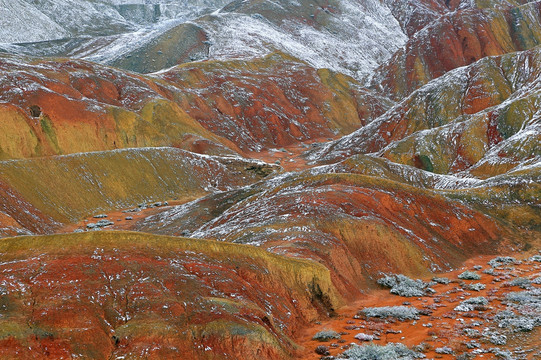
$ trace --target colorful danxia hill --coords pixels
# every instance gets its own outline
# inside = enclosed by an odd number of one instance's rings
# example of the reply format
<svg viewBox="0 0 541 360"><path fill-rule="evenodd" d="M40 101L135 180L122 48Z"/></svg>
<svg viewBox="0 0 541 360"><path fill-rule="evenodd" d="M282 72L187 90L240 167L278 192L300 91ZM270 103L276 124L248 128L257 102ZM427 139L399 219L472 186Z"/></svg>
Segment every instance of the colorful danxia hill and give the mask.
<svg viewBox="0 0 541 360"><path fill-rule="evenodd" d="M541 359L541 1L507 0L0 0L0 359L79 359L286 360Z"/></svg>

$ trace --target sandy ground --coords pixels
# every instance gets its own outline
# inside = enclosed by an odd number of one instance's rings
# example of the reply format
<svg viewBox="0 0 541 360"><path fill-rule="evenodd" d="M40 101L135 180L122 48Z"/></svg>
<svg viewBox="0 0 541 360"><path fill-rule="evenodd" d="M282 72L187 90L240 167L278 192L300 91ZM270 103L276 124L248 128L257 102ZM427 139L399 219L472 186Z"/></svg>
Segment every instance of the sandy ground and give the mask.
<svg viewBox="0 0 541 360"><path fill-rule="evenodd" d="M415 298L408 298L390 294L388 289L371 291L360 300L352 305L342 308L336 317L320 324L315 324L304 332L299 340L300 344L306 348L302 359L320 359L321 355L316 354L315 350L318 345L326 345L329 349L330 355L336 356L340 354L352 343L361 345L365 342L353 338L357 334L362 333L379 336L379 340L374 340L374 344L402 343L410 347L423 343L427 344L425 354L428 358L455 359L457 355L466 351L471 352L464 344L469 341L476 340L486 349L497 347L501 349L510 349L518 346L532 350L525 355L527 359L539 359L534 354L541 349L541 329L537 328L530 332L520 332L508 337L508 343L504 346L498 346L465 336L462 330L467 326L481 331L488 326L494 314L507 308L501 301L508 292L525 290L515 286L510 286L505 282L520 277L532 277L541 276L541 263L528 261L505 269L496 270L496 276L482 273L484 269L491 268L487 263L494 256L471 259L460 269L438 276L450 278L451 284L436 284L432 288L437 292L430 296ZM425 310L432 314L423 316L419 320L388 322L374 318L367 320L363 315L355 317L360 310L366 307L395 306L403 304ZM484 296L491 301L484 311L474 311L466 313L453 311L455 307L465 298ZM320 330L333 330L342 334L341 339L324 342L315 341L311 338ZM480 265L484 268L476 273L481 275L481 280L460 280L456 277L465 270L474 270L473 265ZM479 291L465 290L460 284L481 283L486 284L486 289ZM434 349L449 346L455 350L455 355L437 354ZM494 354L485 353L477 355L476 359L497 359ZM524 258L519 254L515 254L517 259ZM473 323L483 323L476 326L469 326Z"/></svg>

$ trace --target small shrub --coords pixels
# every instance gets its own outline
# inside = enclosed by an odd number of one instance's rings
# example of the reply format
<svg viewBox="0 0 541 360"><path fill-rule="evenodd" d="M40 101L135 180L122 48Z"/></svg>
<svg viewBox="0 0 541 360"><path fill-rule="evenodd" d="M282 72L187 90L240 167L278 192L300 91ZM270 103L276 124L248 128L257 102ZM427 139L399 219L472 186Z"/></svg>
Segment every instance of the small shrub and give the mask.
<svg viewBox="0 0 541 360"><path fill-rule="evenodd" d="M410 320L415 320L420 318L419 310L415 307L399 306L387 306L385 307L372 307L363 309L362 312L367 318L372 318L372 317L385 319L390 318L395 318L401 321Z"/></svg>
<svg viewBox="0 0 541 360"><path fill-rule="evenodd" d="M506 336L495 331L488 330L483 333L484 338L488 341L495 345L506 345L507 341L507 337Z"/></svg>
<svg viewBox="0 0 541 360"><path fill-rule="evenodd" d="M445 346L443 347L434 349L437 354L447 354L451 355L455 353L454 352L450 347Z"/></svg>
<svg viewBox="0 0 541 360"><path fill-rule="evenodd" d="M520 317L507 318L500 321L498 325L501 328L506 328L510 327L516 332L530 332L536 327L537 323L536 319L531 318L523 316L518 316Z"/></svg>
<svg viewBox="0 0 541 360"><path fill-rule="evenodd" d="M467 290L476 291L480 291L485 289L486 287L486 285L481 283L475 283L471 284L467 284L463 287Z"/></svg>
<svg viewBox="0 0 541 360"><path fill-rule="evenodd" d="M425 353L429 351L433 348L432 345L426 342L421 342L419 345L413 346L412 350L413 350L420 353Z"/></svg>
<svg viewBox="0 0 541 360"><path fill-rule="evenodd" d="M481 305L488 305L489 301L484 297L480 296L481 297L475 297L463 300L462 303L466 304Z"/></svg>
<svg viewBox="0 0 541 360"><path fill-rule="evenodd" d="M484 270L483 271L484 274L493 275L495 274L495 272L493 268L488 268Z"/></svg>
<svg viewBox="0 0 541 360"><path fill-rule="evenodd" d="M406 297L420 297L425 295L425 291L422 289L405 285L397 285L390 290L390 293L396 295Z"/></svg>
<svg viewBox="0 0 541 360"><path fill-rule="evenodd" d="M520 304L539 303L541 304L541 288L536 288L532 290L523 291L519 292L511 292L506 295L506 300L518 303Z"/></svg>
<svg viewBox="0 0 541 360"><path fill-rule="evenodd" d="M489 350L495 355L497 359L510 360L514 360L517 358L508 350L504 350L496 348L493 348Z"/></svg>
<svg viewBox="0 0 541 360"><path fill-rule="evenodd" d="M481 278L481 277L478 273L470 271L466 271L457 276L459 279L466 280L480 280Z"/></svg>
<svg viewBox="0 0 541 360"><path fill-rule="evenodd" d="M342 336L335 331L331 330L323 330L313 335L313 340L322 341L329 341L333 339L338 339Z"/></svg>
<svg viewBox="0 0 541 360"><path fill-rule="evenodd" d="M504 310L499 312L494 316L494 320L499 321L506 319L513 318L517 315L512 311L510 310Z"/></svg>
<svg viewBox="0 0 541 360"><path fill-rule="evenodd" d="M386 275L378 280L377 283L385 287L391 288L390 292L393 294L406 297L419 297L428 294L436 293L431 287L434 283L429 283L418 279L416 280L410 278L401 274L397 275Z"/></svg>
<svg viewBox="0 0 541 360"><path fill-rule="evenodd" d="M328 347L323 345L320 345L316 347L315 352L316 354L325 356L331 354L329 353L329 349Z"/></svg>
<svg viewBox="0 0 541 360"><path fill-rule="evenodd" d="M467 304L458 304L454 309L454 311L463 312L470 312L475 310L475 305Z"/></svg>
<svg viewBox="0 0 541 360"><path fill-rule="evenodd" d="M505 284L511 286L516 286L521 288L524 289L530 288L532 283L529 279L525 278L517 278L510 281Z"/></svg>
<svg viewBox="0 0 541 360"><path fill-rule="evenodd" d="M480 331L476 329L467 328L463 330L463 331L466 336L470 338L480 338L482 335Z"/></svg>
<svg viewBox="0 0 541 360"><path fill-rule="evenodd" d="M487 305L488 305L488 301L486 298L482 297L473 297L475 298L470 298L463 301L457 306L453 309L456 311L463 312L468 312L480 309Z"/></svg>
<svg viewBox="0 0 541 360"><path fill-rule="evenodd" d="M442 284L449 284L450 282L450 280L448 278L444 277L433 277L432 280L437 283Z"/></svg>
<svg viewBox="0 0 541 360"><path fill-rule="evenodd" d="M494 268L509 265L513 265L519 262L515 259L515 258L507 256L508 257L497 257L489 261L488 264L489 265Z"/></svg>
<svg viewBox="0 0 541 360"><path fill-rule="evenodd" d="M530 261L541 262L541 255L535 255L533 256L529 259Z"/></svg>
<svg viewBox="0 0 541 360"><path fill-rule="evenodd" d="M424 357L424 355L409 349L405 345L401 344L390 343L384 346L371 344L362 346L354 345L349 349L344 352L344 355L351 360L411 360Z"/></svg>
<svg viewBox="0 0 541 360"><path fill-rule="evenodd" d="M466 347L469 349L481 348L481 344L479 342L475 341L470 341L466 343Z"/></svg>

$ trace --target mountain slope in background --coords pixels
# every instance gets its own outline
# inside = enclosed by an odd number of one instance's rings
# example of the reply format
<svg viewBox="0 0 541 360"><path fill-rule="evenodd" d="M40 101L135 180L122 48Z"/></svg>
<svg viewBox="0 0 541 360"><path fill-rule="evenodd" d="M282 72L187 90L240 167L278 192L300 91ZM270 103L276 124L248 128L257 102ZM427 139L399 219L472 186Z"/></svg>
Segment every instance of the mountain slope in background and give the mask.
<svg viewBox="0 0 541 360"><path fill-rule="evenodd" d="M164 51L176 64L196 59L222 59L261 57L276 51L281 51L305 61L317 68L327 68L345 73L358 79L368 74L408 40L387 7L378 1L356 0L323 2L309 0L302 2L284 1L280 2L240 1L231 3L220 10L200 17L193 22L202 32L186 33L180 38L173 34L193 25L180 18L161 21L151 27L140 27L138 32L119 31L109 26L110 20L92 21L116 35L86 39L76 39L79 34L72 33L73 40L5 47L6 51L18 53L77 57L123 67L129 70L154 72L173 65L161 62L153 64L152 58L163 58ZM177 44L182 48L187 43L209 48L184 59L175 54ZM130 60L136 56L136 63ZM144 67L137 62L145 62ZM85 2L86 6L95 6ZM174 30L175 25L181 28ZM291 17L291 12L297 16Z"/></svg>

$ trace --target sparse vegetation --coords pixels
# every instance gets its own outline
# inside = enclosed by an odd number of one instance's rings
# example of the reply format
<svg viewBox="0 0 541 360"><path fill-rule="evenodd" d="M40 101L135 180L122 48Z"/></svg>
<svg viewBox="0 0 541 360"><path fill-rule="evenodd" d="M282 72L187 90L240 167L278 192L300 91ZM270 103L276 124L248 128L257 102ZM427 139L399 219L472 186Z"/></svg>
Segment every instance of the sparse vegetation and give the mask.
<svg viewBox="0 0 541 360"><path fill-rule="evenodd" d="M521 304L537 303L541 306L541 288L536 288L536 289L518 292L512 292L507 294L505 298L509 301L514 302Z"/></svg>
<svg viewBox="0 0 541 360"><path fill-rule="evenodd" d="M397 319L401 321L411 320L415 320L420 318L420 314L418 309L414 307L402 306L386 306L384 307L372 307L366 308L361 311L367 318L380 318L382 319L393 318Z"/></svg>
<svg viewBox="0 0 541 360"><path fill-rule="evenodd" d="M323 345L318 345L315 350L316 354L325 356L328 355L329 355L329 349L328 347Z"/></svg>
<svg viewBox="0 0 541 360"><path fill-rule="evenodd" d="M493 268L488 268L482 271L484 274L493 275L495 274L495 272Z"/></svg>
<svg viewBox="0 0 541 360"><path fill-rule="evenodd" d="M443 346L445 347L436 348L435 351L438 354L454 354L454 353L453 349L447 346Z"/></svg>
<svg viewBox="0 0 541 360"><path fill-rule="evenodd" d="M480 338L482 335L480 331L476 329L467 328L463 330L463 331L466 336L470 338Z"/></svg>
<svg viewBox="0 0 541 360"><path fill-rule="evenodd" d="M505 345L507 342L507 336L496 331L492 330L488 330L484 331L483 336L485 340L495 345Z"/></svg>
<svg viewBox="0 0 541 360"><path fill-rule="evenodd" d="M481 278L481 277L477 272L469 271L468 270L458 275L458 278L464 280L480 280Z"/></svg>
<svg viewBox="0 0 541 360"><path fill-rule="evenodd" d="M485 297L473 297L475 298L470 298L462 301L459 305L454 308L455 311L463 312L467 312L477 310L483 309L489 302L488 301Z"/></svg>
<svg viewBox="0 0 541 360"><path fill-rule="evenodd" d="M437 283L442 284L449 284L451 280L445 277L433 277L432 280Z"/></svg>
<svg viewBox="0 0 541 360"><path fill-rule="evenodd" d="M519 331L524 332L532 331L535 327L539 325L539 321L541 319L537 319L525 316L516 316L513 312L513 315L509 317L505 317L498 322L498 326L501 328L511 328L515 331Z"/></svg>
<svg viewBox="0 0 541 360"><path fill-rule="evenodd" d="M411 360L425 357L424 355L414 351L401 344L390 343L384 346L371 344L362 346L354 345L349 349L344 352L344 355L351 360Z"/></svg>
<svg viewBox="0 0 541 360"><path fill-rule="evenodd" d="M486 287L486 285L482 283L474 283L470 284L465 284L464 287L467 290L476 291L480 291L485 289Z"/></svg>
<svg viewBox="0 0 541 360"><path fill-rule="evenodd" d="M329 341L335 339L340 339L340 337L341 337L339 333L333 330L323 330L313 335L313 340L315 340L323 342Z"/></svg>
<svg viewBox="0 0 541 360"><path fill-rule="evenodd" d="M489 261L488 264L489 265L494 268L499 267L517 264L517 260L512 257L506 256L504 257L497 257Z"/></svg>
<svg viewBox="0 0 541 360"><path fill-rule="evenodd" d="M527 289L531 287L532 282L528 279L526 278L517 278L510 281L506 283L506 284L510 286L515 286L519 287L523 289Z"/></svg>
<svg viewBox="0 0 541 360"><path fill-rule="evenodd" d="M425 282L419 279L415 280L401 274L394 274L390 275L386 275L378 280L378 284L388 288L391 288L390 292L393 294L406 297L416 297L423 296L434 293L434 291L430 286L434 285L431 283Z"/></svg>

